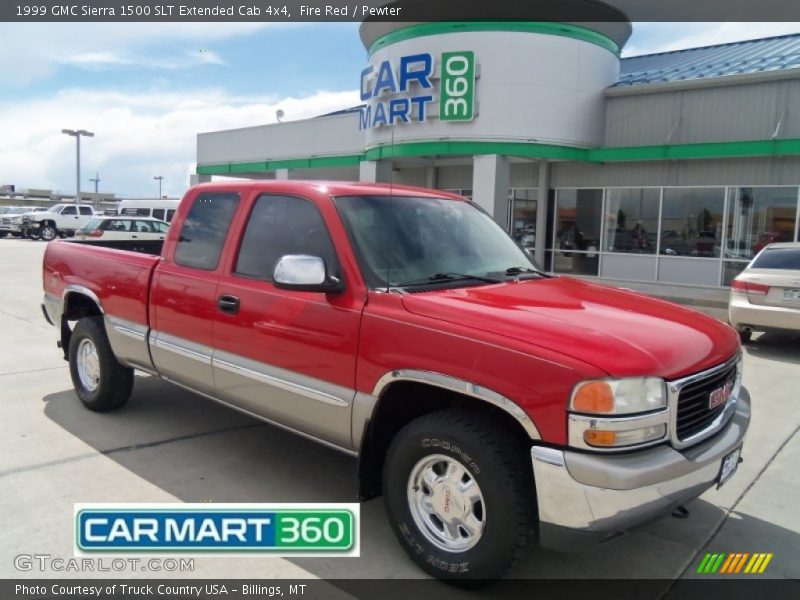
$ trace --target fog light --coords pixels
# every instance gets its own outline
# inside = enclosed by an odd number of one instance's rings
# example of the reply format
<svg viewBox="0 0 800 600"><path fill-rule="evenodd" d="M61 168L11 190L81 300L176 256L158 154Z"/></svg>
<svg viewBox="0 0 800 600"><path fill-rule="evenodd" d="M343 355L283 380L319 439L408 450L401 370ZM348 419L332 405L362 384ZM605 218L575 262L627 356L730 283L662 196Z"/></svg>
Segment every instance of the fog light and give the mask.
<svg viewBox="0 0 800 600"><path fill-rule="evenodd" d="M666 436L666 424L660 424L636 429L620 431L608 431L591 429L584 431L584 440L588 445L596 447L622 447L636 445L653 441L658 440Z"/></svg>

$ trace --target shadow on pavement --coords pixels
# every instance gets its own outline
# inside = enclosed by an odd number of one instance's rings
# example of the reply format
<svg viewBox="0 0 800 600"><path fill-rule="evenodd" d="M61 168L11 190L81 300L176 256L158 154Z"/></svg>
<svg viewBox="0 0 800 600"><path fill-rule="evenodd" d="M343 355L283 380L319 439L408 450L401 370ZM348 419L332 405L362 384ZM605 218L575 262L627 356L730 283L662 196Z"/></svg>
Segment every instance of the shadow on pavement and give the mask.
<svg viewBox="0 0 800 600"><path fill-rule="evenodd" d="M744 351L755 357L785 363L800 364L800 334L782 333L774 333L771 332L762 334L746 345L743 346Z"/></svg>

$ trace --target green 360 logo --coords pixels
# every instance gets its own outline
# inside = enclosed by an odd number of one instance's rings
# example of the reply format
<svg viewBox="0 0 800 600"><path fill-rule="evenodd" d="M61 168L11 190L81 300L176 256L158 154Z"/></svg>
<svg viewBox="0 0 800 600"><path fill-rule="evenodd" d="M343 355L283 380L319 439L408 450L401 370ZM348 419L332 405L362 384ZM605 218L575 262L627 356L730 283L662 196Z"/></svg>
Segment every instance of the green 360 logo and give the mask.
<svg viewBox="0 0 800 600"><path fill-rule="evenodd" d="M471 121L474 117L475 64L474 51L461 51L459 52L446 52L442 54L441 63L441 80L439 117L441 121Z"/></svg>

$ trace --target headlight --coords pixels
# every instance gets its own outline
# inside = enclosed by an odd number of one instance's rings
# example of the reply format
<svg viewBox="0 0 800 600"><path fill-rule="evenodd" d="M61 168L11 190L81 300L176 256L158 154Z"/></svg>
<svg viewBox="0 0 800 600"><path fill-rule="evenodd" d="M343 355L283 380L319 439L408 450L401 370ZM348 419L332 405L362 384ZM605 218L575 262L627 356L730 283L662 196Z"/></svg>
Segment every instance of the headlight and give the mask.
<svg viewBox="0 0 800 600"><path fill-rule="evenodd" d="M575 386L570 401L568 423L569 444L574 447L596 450L617 450L660 443L668 437L669 414L665 381L654 377L616 379L612 378L584 381Z"/></svg>
<svg viewBox="0 0 800 600"><path fill-rule="evenodd" d="M575 413L617 415L647 412L667 407L666 390L664 380L653 377L643 378L606 379L587 381L578 384L573 391L570 404L570 410Z"/></svg>

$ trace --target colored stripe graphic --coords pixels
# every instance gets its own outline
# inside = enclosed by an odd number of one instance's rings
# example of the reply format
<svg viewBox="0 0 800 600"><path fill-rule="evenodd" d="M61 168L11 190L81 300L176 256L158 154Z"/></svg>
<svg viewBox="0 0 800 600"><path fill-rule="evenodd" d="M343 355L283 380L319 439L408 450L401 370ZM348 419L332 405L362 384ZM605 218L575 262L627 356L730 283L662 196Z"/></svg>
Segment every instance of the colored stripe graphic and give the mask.
<svg viewBox="0 0 800 600"><path fill-rule="evenodd" d="M724 574L758 574L763 573L774 555L774 553L706 553L704 557L698 566L696 572L700 574L713 574L717 573Z"/></svg>

